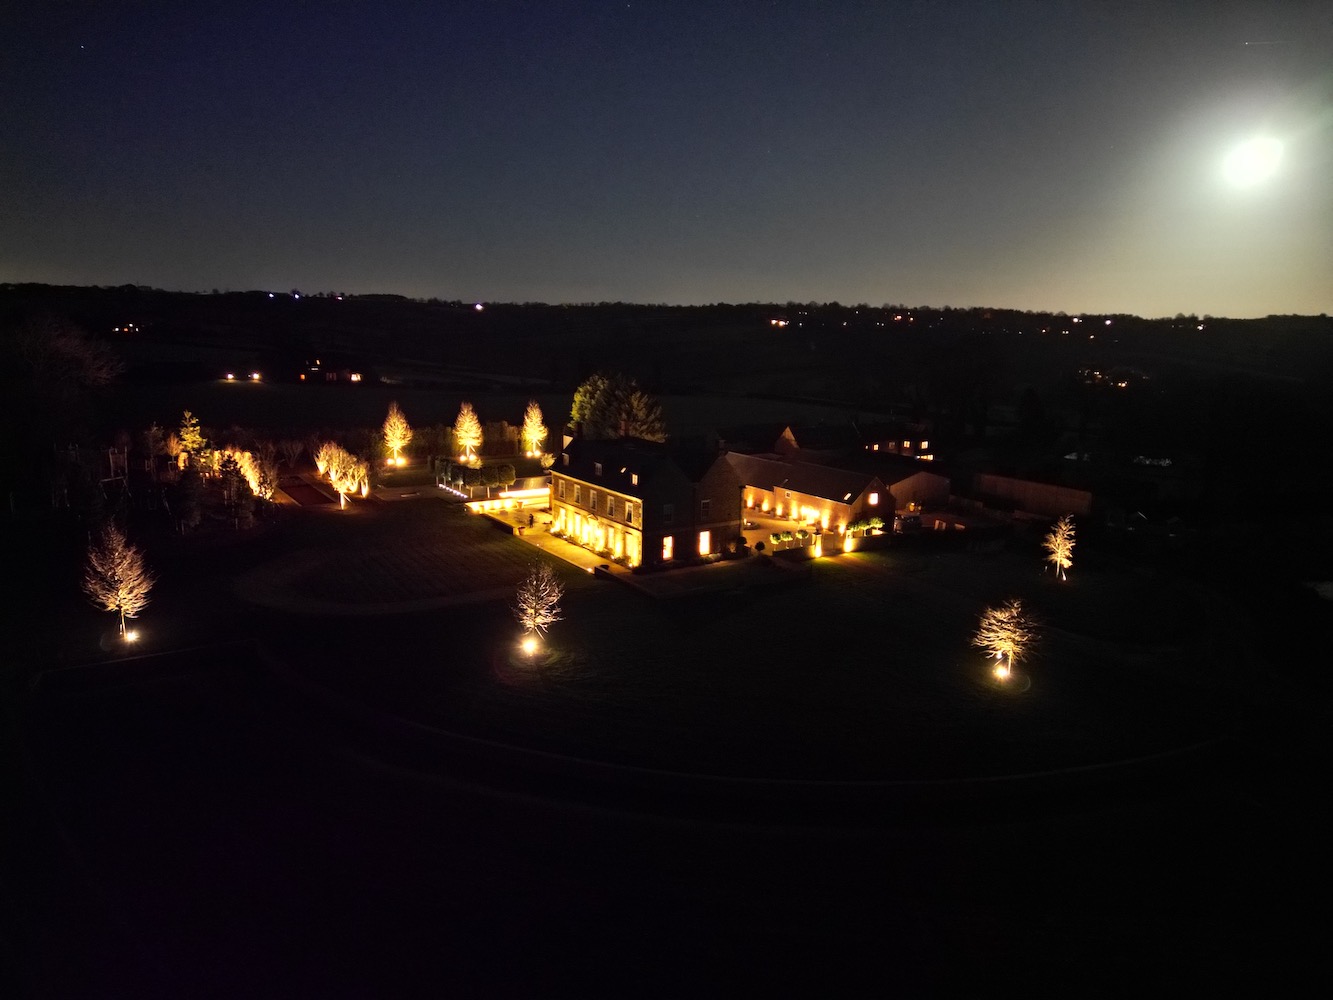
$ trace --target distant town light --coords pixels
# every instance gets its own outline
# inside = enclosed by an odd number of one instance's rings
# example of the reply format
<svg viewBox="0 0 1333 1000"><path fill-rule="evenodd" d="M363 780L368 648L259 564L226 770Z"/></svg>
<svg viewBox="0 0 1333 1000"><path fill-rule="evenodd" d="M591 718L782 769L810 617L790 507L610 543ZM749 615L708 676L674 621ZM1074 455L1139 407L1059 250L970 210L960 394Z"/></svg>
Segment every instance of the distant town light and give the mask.
<svg viewBox="0 0 1333 1000"><path fill-rule="evenodd" d="M233 372L227 372L225 376L226 380L234 380L235 376Z"/></svg>
<svg viewBox="0 0 1333 1000"><path fill-rule="evenodd" d="M256 371L250 373L250 379L253 381L257 381L261 380L261 374Z"/></svg>
<svg viewBox="0 0 1333 1000"><path fill-rule="evenodd" d="M474 311L480 312L484 310L484 306L482 302L477 302L474 306Z"/></svg>

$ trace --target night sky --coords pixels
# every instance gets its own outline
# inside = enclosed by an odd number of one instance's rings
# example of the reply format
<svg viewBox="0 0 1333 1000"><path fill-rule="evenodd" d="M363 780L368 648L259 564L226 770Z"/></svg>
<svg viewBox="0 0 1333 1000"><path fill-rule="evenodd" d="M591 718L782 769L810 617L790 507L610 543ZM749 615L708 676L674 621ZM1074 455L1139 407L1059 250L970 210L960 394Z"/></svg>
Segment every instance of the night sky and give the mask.
<svg viewBox="0 0 1333 1000"><path fill-rule="evenodd" d="M1333 312L1333 3L1312 2L898 3L499 2L489 3L129 4L6 4L0 19L0 281L150 285L172 289L297 289L504 301L688 303L801 300L1229 316ZM1284 143L1276 174L1238 188L1222 172L1228 150L1254 135Z"/></svg>

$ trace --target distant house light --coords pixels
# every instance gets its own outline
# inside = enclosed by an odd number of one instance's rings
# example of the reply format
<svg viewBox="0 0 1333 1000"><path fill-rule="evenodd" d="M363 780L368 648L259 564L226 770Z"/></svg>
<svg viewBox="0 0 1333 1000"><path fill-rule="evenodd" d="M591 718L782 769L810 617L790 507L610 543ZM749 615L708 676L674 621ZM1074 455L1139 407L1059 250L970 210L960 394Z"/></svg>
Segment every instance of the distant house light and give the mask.
<svg viewBox="0 0 1333 1000"><path fill-rule="evenodd" d="M361 373L354 372L350 374L350 381L355 382L361 382L363 377Z"/></svg>
<svg viewBox="0 0 1333 1000"><path fill-rule="evenodd" d="M852 494L849 490L844 496L844 502L850 501Z"/></svg>
<svg viewBox="0 0 1333 1000"><path fill-rule="evenodd" d="M869 505L875 506L879 504L879 496L878 492L873 492L869 494L868 501Z"/></svg>
<svg viewBox="0 0 1333 1000"><path fill-rule="evenodd" d="M482 302L478 302L474 305L474 309L476 312L480 312L484 310L484 306Z"/></svg>

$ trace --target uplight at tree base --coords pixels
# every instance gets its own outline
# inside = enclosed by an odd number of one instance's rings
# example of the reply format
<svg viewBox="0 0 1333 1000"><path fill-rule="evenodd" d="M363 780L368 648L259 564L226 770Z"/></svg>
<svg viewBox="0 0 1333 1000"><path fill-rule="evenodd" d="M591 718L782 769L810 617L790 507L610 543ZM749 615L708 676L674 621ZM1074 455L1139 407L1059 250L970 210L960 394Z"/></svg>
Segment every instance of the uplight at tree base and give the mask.
<svg viewBox="0 0 1333 1000"><path fill-rule="evenodd" d="M1279 168L1283 152L1283 145L1279 140L1268 137L1256 137L1243 142L1228 153L1223 163L1223 175L1232 186L1243 188L1255 186L1271 178Z"/></svg>
<svg viewBox="0 0 1333 1000"><path fill-rule="evenodd" d="M530 657L536 653L539 647L539 643L535 636L529 635L522 639L520 646L524 654Z"/></svg>
<svg viewBox="0 0 1333 1000"><path fill-rule="evenodd" d="M132 629L126 631L124 638L127 643L133 643L137 641L139 637L138 631Z"/></svg>
<svg viewBox="0 0 1333 1000"><path fill-rule="evenodd" d="M1008 680L1011 675L1010 667L1006 664L1002 662L995 664L993 672L996 679L1001 682Z"/></svg>

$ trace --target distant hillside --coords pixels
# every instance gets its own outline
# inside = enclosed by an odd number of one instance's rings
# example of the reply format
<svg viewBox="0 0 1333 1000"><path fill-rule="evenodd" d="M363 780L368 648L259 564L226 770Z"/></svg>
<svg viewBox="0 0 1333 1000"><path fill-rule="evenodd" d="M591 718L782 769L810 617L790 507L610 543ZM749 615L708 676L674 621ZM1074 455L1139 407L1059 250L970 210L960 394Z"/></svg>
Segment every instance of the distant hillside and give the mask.
<svg viewBox="0 0 1333 1000"><path fill-rule="evenodd" d="M1041 314L990 308L961 309L798 303L681 307L611 303L567 305L466 303L382 295L314 295L261 291L204 294L169 292L139 286L91 287L0 284L0 323L10 328L32 314L53 314L114 345L128 363L127 377L214 378L219 365L252 363L279 377L293 377L312 356L409 380L462 372L469 376L504 376L566 392L597 368L625 369L656 393L703 391L834 400L860 406L917 400L939 407L948 397L979 393L991 398L1009 398L1022 385L1052 386L1080 370L1126 367L1154 375L1194 372L1311 384L1333 382L1333 321L1326 316L1233 320L1188 316L1151 320L1130 316Z"/></svg>

